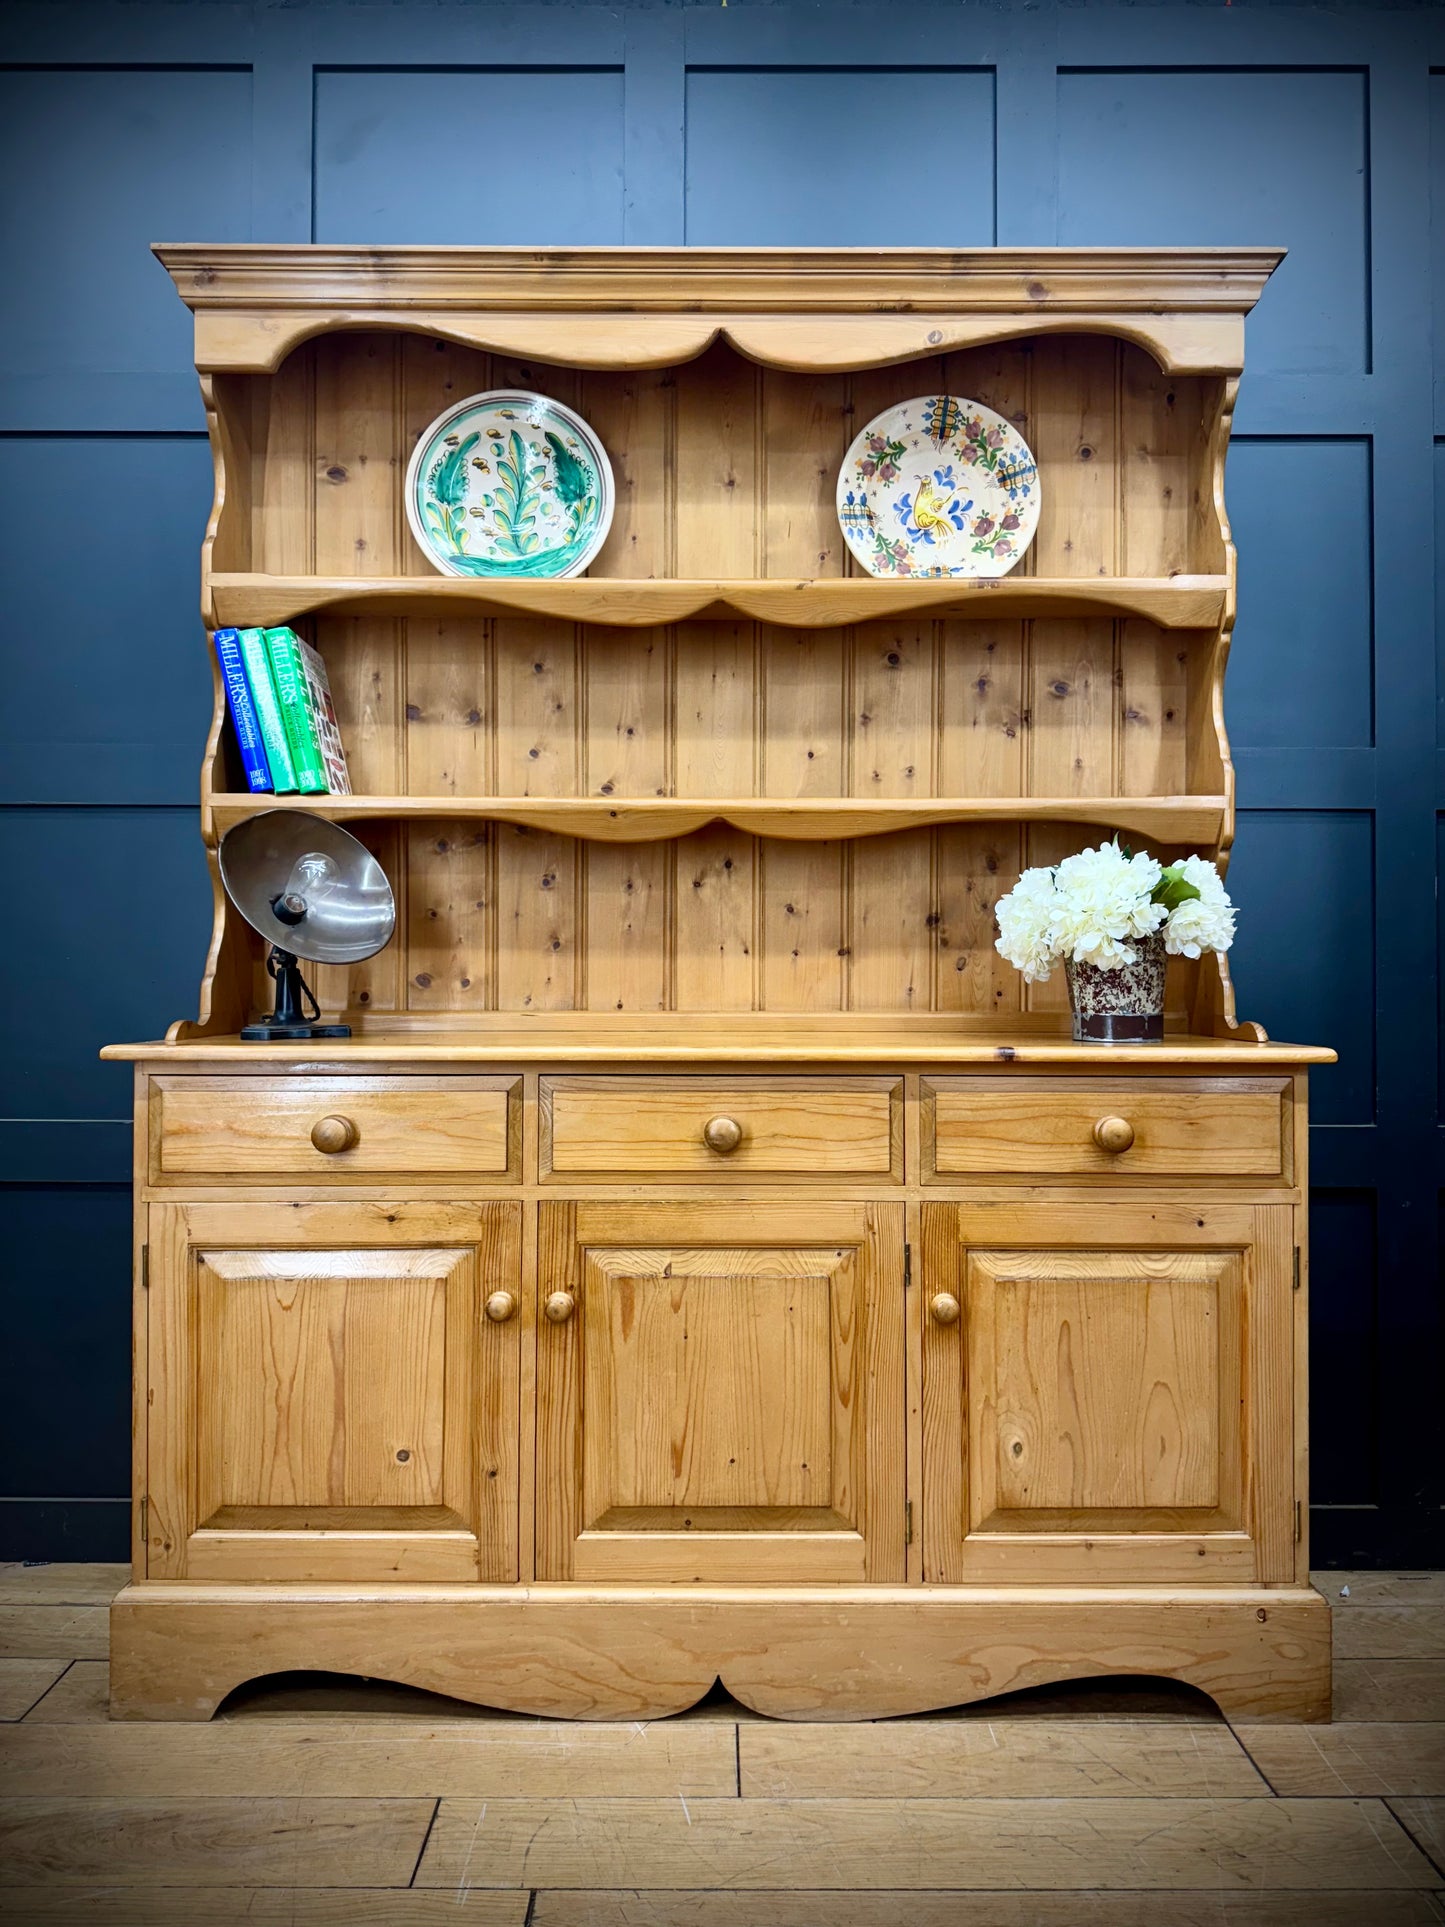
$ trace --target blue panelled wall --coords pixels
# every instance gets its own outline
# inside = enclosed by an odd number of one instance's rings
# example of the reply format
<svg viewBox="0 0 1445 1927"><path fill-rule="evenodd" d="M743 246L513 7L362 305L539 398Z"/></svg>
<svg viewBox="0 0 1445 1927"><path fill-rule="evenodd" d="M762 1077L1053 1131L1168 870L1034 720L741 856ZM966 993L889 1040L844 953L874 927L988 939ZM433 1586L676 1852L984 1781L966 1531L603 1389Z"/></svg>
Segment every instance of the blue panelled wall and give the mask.
<svg viewBox="0 0 1445 1927"><path fill-rule="evenodd" d="M210 909L195 820L196 768L210 701L195 583L210 471L183 310L146 248L153 239L366 242L1096 244L1281 243L1292 250L1254 317L1227 484L1242 573L1229 708L1243 807L1231 884L1243 907L1235 973L1242 1009L1280 1035L1336 1044L1342 1062L1315 1079L1312 1539L1318 1563L1442 1563L1440 983L1436 879L1445 778L1438 570L1445 561L1445 13L1364 6L848 5L28 5L0 12L0 548L5 702L0 707L0 829L8 920L0 1066L4 1260L0 1557L121 1557L128 1485L128 1076L94 1057L103 1040L150 1036L193 1006Z"/></svg>

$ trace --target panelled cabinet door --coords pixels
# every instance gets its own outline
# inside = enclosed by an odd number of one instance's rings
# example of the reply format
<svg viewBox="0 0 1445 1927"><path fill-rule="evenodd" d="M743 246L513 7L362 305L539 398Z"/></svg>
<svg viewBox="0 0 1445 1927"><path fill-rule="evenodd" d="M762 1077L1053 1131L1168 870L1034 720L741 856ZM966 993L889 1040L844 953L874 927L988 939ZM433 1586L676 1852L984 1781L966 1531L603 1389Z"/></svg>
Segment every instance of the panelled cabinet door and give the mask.
<svg viewBox="0 0 1445 1927"><path fill-rule="evenodd" d="M1282 1581L1294 1577L1291 1207L1155 1205L1122 1200L1105 1205L926 1204L922 1301L924 1381L923 1556L928 1581Z"/></svg>
<svg viewBox="0 0 1445 1927"><path fill-rule="evenodd" d="M520 1300L520 1205L500 1204L163 1205L151 1207L148 1311L147 1572L151 1578L266 1580L514 1580L517 1576L517 1466Z"/></svg>
<svg viewBox="0 0 1445 1927"><path fill-rule="evenodd" d="M538 1328L537 1577L602 1582L901 1582L904 1576L903 1206L886 1204L589 1202L541 1205Z"/></svg>

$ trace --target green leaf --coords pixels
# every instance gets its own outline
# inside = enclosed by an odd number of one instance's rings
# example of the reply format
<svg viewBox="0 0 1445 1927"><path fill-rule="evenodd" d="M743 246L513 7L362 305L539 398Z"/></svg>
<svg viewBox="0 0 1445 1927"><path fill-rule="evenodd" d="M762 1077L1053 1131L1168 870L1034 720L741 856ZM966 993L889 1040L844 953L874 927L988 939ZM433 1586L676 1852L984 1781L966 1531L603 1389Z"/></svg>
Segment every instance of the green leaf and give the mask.
<svg viewBox="0 0 1445 1927"><path fill-rule="evenodd" d="M1201 891L1184 877L1182 863L1176 863L1163 870L1159 881L1151 893L1150 902L1163 905L1170 913L1184 902L1200 898Z"/></svg>

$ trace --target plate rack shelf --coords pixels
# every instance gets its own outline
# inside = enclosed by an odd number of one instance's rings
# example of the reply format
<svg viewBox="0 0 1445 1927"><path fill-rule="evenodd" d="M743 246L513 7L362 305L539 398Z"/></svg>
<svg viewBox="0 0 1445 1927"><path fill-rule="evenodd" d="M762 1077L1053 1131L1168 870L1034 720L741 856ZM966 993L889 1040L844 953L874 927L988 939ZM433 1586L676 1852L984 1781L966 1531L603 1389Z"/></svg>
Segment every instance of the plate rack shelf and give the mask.
<svg viewBox="0 0 1445 1927"><path fill-rule="evenodd" d="M325 978L325 1003L371 1024L415 1010L604 1009L925 1009L1062 1016L1062 987L1024 988L991 954L991 907L1019 869L1109 832L1228 859L1234 786L1220 698L1234 611L1234 566L1221 480L1246 310L1277 257L1266 250L1010 256L779 256L605 255L588 274L536 252L397 250L371 254L362 302L336 250L160 250L195 318L218 473L202 596L208 623L298 623L326 655L358 793L317 807L360 828L400 886L404 939L384 961ZM606 444L619 484L616 520L590 574L571 581L476 582L439 576L406 531L401 482L417 436L451 402L494 385L534 387L580 410ZM896 399L937 390L978 399L1018 424L1039 460L1044 509L1036 543L1007 578L964 582L868 578L841 543L832 500L839 463L857 427ZM217 894L218 934L195 1035L234 1030L240 1012L215 986L258 982L260 951ZM202 787L207 842L266 801L247 797L221 720L220 691ZM1175 968L1171 1023L1211 1031L1235 1018L1227 970ZM623 986L599 954L621 927L636 958ZM690 291L685 316L663 278L675 270ZM782 929L768 902L777 887L793 906ZM911 289L918 313L896 312L898 287Z"/></svg>

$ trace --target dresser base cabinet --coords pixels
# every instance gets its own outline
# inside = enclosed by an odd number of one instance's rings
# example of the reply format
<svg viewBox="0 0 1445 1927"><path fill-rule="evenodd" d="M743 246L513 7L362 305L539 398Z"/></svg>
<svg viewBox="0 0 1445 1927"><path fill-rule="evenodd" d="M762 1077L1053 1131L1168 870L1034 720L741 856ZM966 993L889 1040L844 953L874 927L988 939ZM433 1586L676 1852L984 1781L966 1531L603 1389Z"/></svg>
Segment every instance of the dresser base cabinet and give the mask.
<svg viewBox="0 0 1445 1927"><path fill-rule="evenodd" d="M112 1711L119 1717L203 1718L244 1681L290 1670L356 1673L532 1714L605 1719L664 1717L723 1685L759 1713L795 1718L887 1717L1074 1678L1151 1674L1189 1682L1250 1719L1327 1717L1330 1614L1308 1583L1303 1441L1305 1305L1304 1068L1288 1047L1221 1045L1109 1061L1067 1044L1033 1045L1040 1068L958 1045L951 1062L795 1063L776 1073L722 1059L694 1073L491 1056L345 1067L299 1057L188 1066L184 1047L139 1065L135 1576L113 1611ZM1098 1119L1128 1125L1130 1144L1096 1159ZM454 1146L477 1142L479 1169L457 1168ZM850 1147L840 1173L815 1148Z"/></svg>

